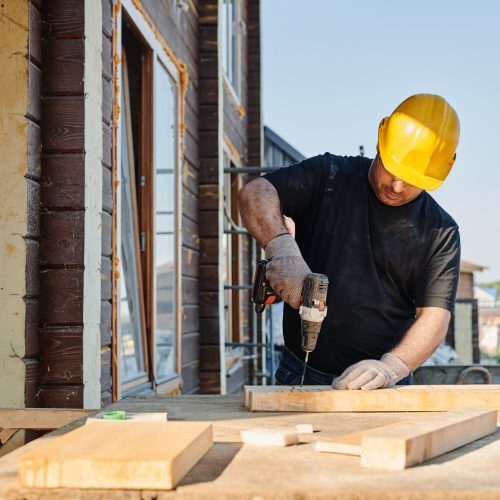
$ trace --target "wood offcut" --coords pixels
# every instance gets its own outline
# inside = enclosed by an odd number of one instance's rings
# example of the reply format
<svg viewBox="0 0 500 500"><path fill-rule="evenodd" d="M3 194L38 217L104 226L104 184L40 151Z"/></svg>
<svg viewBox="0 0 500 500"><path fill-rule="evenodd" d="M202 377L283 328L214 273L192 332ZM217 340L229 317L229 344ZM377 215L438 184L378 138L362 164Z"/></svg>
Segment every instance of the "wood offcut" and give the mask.
<svg viewBox="0 0 500 500"><path fill-rule="evenodd" d="M452 450L496 431L497 411L484 409L459 409L435 415L428 415L357 432L320 440L315 443L315 450L319 452L353 455L362 457L361 465L386 469L399 469L414 465Z"/></svg>
<svg viewBox="0 0 500 500"><path fill-rule="evenodd" d="M371 431L363 435L361 442L361 465L366 467L395 470L400 470L436 457L476 440L493 433L497 430L497 410L465 408L427 417L380 430Z"/></svg>

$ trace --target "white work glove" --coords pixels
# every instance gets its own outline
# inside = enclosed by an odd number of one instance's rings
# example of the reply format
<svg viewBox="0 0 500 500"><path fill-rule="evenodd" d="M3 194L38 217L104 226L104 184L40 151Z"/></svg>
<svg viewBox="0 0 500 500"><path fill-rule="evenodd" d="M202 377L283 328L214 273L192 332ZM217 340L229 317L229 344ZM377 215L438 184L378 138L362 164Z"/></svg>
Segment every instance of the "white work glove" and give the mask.
<svg viewBox="0 0 500 500"><path fill-rule="evenodd" d="M380 360L364 360L348 367L339 377L334 379L332 385L333 389L355 389L370 390L391 387L408 375L410 371L406 363L396 356L390 353L385 353Z"/></svg>
<svg viewBox="0 0 500 500"><path fill-rule="evenodd" d="M274 291L286 302L293 308L298 309L300 305L300 301L304 279L311 271L303 258L296 242L290 234L282 234L272 239L265 247L266 258L271 259L266 266L266 277Z"/></svg>

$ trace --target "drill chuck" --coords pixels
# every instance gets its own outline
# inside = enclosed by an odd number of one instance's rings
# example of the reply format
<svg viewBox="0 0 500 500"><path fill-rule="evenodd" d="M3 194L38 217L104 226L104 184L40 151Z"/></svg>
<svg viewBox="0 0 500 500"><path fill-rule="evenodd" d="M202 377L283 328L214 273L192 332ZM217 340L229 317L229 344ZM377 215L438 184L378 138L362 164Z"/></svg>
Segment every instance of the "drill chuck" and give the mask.
<svg viewBox="0 0 500 500"><path fill-rule="evenodd" d="M322 323L327 313L326 301L329 281L326 275L314 273L310 273L305 279L303 284L301 305L299 310L299 314L301 318L301 345L304 352L311 352L315 349L319 333L320 333Z"/></svg>

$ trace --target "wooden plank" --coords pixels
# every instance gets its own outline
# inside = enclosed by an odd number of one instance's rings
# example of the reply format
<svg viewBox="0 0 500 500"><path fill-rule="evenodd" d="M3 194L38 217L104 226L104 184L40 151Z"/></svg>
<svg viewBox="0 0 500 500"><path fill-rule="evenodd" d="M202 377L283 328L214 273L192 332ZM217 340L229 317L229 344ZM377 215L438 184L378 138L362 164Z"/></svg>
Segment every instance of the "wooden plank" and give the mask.
<svg viewBox="0 0 500 500"><path fill-rule="evenodd" d="M320 452L343 454L361 456L362 451L362 447L361 445L363 436L372 431L383 431L402 424L399 422L379 427L342 435L331 438L327 438L319 440L315 443L315 451ZM408 422L404 422L406 425Z"/></svg>
<svg viewBox="0 0 500 500"><path fill-rule="evenodd" d="M50 209L54 208L61 209L65 208L72 210L85 208L84 198L85 188L84 165L84 154L70 154L72 155L52 156L45 155L43 159L42 204L45 209Z"/></svg>
<svg viewBox="0 0 500 500"><path fill-rule="evenodd" d="M43 79L42 77L44 95L81 95L84 91L84 43L83 39L46 39L43 45Z"/></svg>
<svg viewBox="0 0 500 500"><path fill-rule="evenodd" d="M84 98L83 97L59 97L42 101L42 139L43 149L45 153L79 153L84 151Z"/></svg>
<svg viewBox="0 0 500 500"><path fill-rule="evenodd" d="M29 487L68 488L150 489L173 489L182 478L203 456L212 447L212 424L197 422L167 422L117 421L106 425L102 424L86 425L54 440L20 457L18 475L21 486Z"/></svg>
<svg viewBox="0 0 500 500"><path fill-rule="evenodd" d="M40 385L39 389L36 394L39 407L44 408L73 408L78 409L83 407L83 385Z"/></svg>
<svg viewBox="0 0 500 500"><path fill-rule="evenodd" d="M39 298L25 298L24 300L26 307L25 330L25 357L30 358L37 358L39 353Z"/></svg>
<svg viewBox="0 0 500 500"><path fill-rule="evenodd" d="M182 251L182 275L192 277L197 279L199 272L199 252L189 248L183 246Z"/></svg>
<svg viewBox="0 0 500 500"><path fill-rule="evenodd" d="M41 212L41 223L42 235L40 249L40 265L45 266L63 265L68 266L83 265L84 221L84 211L78 211L72 212L67 211Z"/></svg>
<svg viewBox="0 0 500 500"><path fill-rule="evenodd" d="M66 326L64 327L52 327L41 330L41 334L39 339L40 359L40 384L79 384L83 383L82 373L83 361L83 350L82 327L76 326Z"/></svg>
<svg viewBox="0 0 500 500"><path fill-rule="evenodd" d="M74 38L84 38L84 0L52 0L49 2L45 2L43 7L44 13L43 33L45 37Z"/></svg>
<svg viewBox="0 0 500 500"><path fill-rule="evenodd" d="M40 291L40 275L38 266L39 260L39 241L25 238L26 246L26 266L25 271L26 281L25 298L34 298L39 297Z"/></svg>
<svg viewBox="0 0 500 500"><path fill-rule="evenodd" d="M182 379L183 383L182 390L183 393L187 393L197 391L199 387L199 364L198 360L196 360L182 365Z"/></svg>
<svg viewBox="0 0 500 500"><path fill-rule="evenodd" d="M36 2L31 2L29 6L29 50L28 52L30 61L34 62L39 66L41 66L42 60L41 47L42 43L41 39L42 23L41 12L41 7L33 5Z"/></svg>
<svg viewBox="0 0 500 500"><path fill-rule="evenodd" d="M113 221L112 216L105 212L101 212L102 228L101 255L111 257L113 249L112 248L112 227Z"/></svg>
<svg viewBox="0 0 500 500"><path fill-rule="evenodd" d="M431 416L408 423L397 424L394 428L368 432L362 438L361 466L368 467L395 470L400 470L438 456L493 433L497 430L497 411L473 408L464 408L437 415Z"/></svg>
<svg viewBox="0 0 500 500"><path fill-rule="evenodd" d="M82 324L83 319L82 315L83 295L83 271L80 269L44 269L40 274L40 285L43 292L40 297L40 320L42 325L49 324L71 324L75 325Z"/></svg>
<svg viewBox="0 0 500 500"><path fill-rule="evenodd" d="M466 407L479 407L493 409L500 409L500 385L428 385L424 386L405 386L369 391L332 390L329 386L310 386L301 388L297 386L269 386L265 387L251 386L245 388L245 405L252 411L280 411L319 412L367 412L390 411L444 411Z"/></svg>
<svg viewBox="0 0 500 500"><path fill-rule="evenodd" d="M199 310L198 305L183 305L182 310L182 330L183 334L198 332L200 328L199 321Z"/></svg>
<svg viewBox="0 0 500 500"><path fill-rule="evenodd" d="M101 262L101 269L100 273L101 283L101 300L105 300L110 301L112 300L112 262L111 258L107 257L102 257Z"/></svg>
<svg viewBox="0 0 500 500"><path fill-rule="evenodd" d="M110 345L112 342L112 306L111 302L102 300L101 303L101 314L100 325L101 345Z"/></svg>
<svg viewBox="0 0 500 500"><path fill-rule="evenodd" d="M96 410L66 409L40 409L36 408L16 409L6 409L0 408L0 428L9 429L37 429L46 430L57 429L77 420L86 417Z"/></svg>

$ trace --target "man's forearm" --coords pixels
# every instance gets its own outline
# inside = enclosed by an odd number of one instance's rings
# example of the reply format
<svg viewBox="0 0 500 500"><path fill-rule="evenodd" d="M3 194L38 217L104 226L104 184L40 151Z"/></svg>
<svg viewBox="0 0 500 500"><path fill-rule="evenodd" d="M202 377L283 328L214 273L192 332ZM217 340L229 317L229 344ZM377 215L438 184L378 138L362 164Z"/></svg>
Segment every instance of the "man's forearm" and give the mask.
<svg viewBox="0 0 500 500"><path fill-rule="evenodd" d="M259 178L249 183L240 190L239 195L239 206L242 219L245 226L252 236L256 238L261 247L264 248L270 240L279 234L287 231L282 219L280 201L277 191L271 183L263 178Z"/></svg>
<svg viewBox="0 0 500 500"><path fill-rule="evenodd" d="M400 343L390 352L406 363L411 372L419 367L425 360L431 356L434 351L444 339L446 335L451 314L447 310L437 307L426 307L417 311L417 319L410 329L406 332Z"/></svg>

